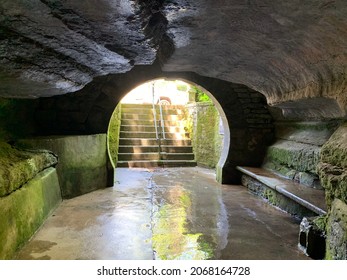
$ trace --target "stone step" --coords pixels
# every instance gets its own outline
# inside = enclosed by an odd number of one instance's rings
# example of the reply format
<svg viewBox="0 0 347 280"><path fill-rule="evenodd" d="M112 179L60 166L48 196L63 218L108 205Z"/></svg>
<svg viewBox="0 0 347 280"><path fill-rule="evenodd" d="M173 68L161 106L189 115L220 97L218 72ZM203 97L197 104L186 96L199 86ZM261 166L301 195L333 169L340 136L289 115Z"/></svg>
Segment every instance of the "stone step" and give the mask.
<svg viewBox="0 0 347 280"><path fill-rule="evenodd" d="M131 146L119 146L119 153L158 153L159 151L159 147L158 145L146 146L133 146L129 145ZM193 151L192 146L161 146L160 149L162 152L171 153L192 153Z"/></svg>
<svg viewBox="0 0 347 280"><path fill-rule="evenodd" d="M153 109L151 108L135 107L131 107L129 108L122 108L122 113L131 114L152 114L153 116ZM184 112L183 108L181 109L162 107L163 116L164 115L174 115L183 114ZM160 112L160 108L158 107L155 108L157 114L158 116Z"/></svg>
<svg viewBox="0 0 347 280"><path fill-rule="evenodd" d="M119 161L128 161L147 160L178 160L187 161L194 160L194 154L190 153L166 153L160 152L162 153L118 153L118 157Z"/></svg>
<svg viewBox="0 0 347 280"><path fill-rule="evenodd" d="M138 138L134 138L130 139L122 138L119 139L119 145L122 146L151 146L158 145L158 141L155 137L153 138L144 139ZM160 141L161 145L172 146L191 146L191 140L189 139L162 139Z"/></svg>
<svg viewBox="0 0 347 280"><path fill-rule="evenodd" d="M196 161L191 161L171 160L162 160L160 161L118 161L117 163L117 167L141 168L146 168L165 167L193 167L197 166L197 165Z"/></svg>
<svg viewBox="0 0 347 280"><path fill-rule="evenodd" d="M139 109L140 107L140 109L144 108L148 109L152 109L153 104L121 104L121 109L124 110L136 108ZM182 105L162 105L162 109L164 110L169 109L178 109L182 110L186 107ZM155 105L155 107L158 111L159 109L159 105Z"/></svg>
<svg viewBox="0 0 347 280"><path fill-rule="evenodd" d="M159 107L156 106L156 122L155 122L151 105L138 105L134 104L128 105L122 104L121 123L117 166L122 167L151 167L176 166L196 166L193 151L189 137L184 128L184 123L182 120L184 116L184 106L162 106L164 125L164 129L165 135L162 131ZM167 139L157 139L155 124L157 124L158 137Z"/></svg>
<svg viewBox="0 0 347 280"><path fill-rule="evenodd" d="M138 126L136 125L153 126L154 128L154 121L153 119L149 120L139 119L122 119L121 121L121 125L129 126L134 125ZM184 127L184 121L180 120L164 120L165 127L166 126L173 126ZM161 123L159 119L157 119L157 126L159 127Z"/></svg>
<svg viewBox="0 0 347 280"><path fill-rule="evenodd" d="M121 119L143 120L149 120L154 121L154 117L152 113L144 114L138 114L122 113L121 115ZM183 119L183 115L180 114L176 115L172 114L170 115L163 115L164 122L165 121L178 121ZM156 116L157 120L160 120L160 116L158 113Z"/></svg>
<svg viewBox="0 0 347 280"><path fill-rule="evenodd" d="M160 160L160 156L159 153L155 152L156 153L118 153L118 160L121 161L128 161L145 160L156 161Z"/></svg>
<svg viewBox="0 0 347 280"><path fill-rule="evenodd" d="M155 132L155 126L153 125L121 125L120 131L130 132ZM178 133L185 133L185 129L177 126L165 126L164 128L165 132ZM162 127L157 125L157 128L158 132L162 130Z"/></svg>
<svg viewBox="0 0 347 280"><path fill-rule="evenodd" d="M136 138L145 139L156 138L156 133L154 132L140 132L124 131L120 131L120 138ZM186 133L165 133L165 138L168 139L173 139L182 140L190 138L188 137L190 136ZM159 131L157 132L161 134L161 131Z"/></svg>
<svg viewBox="0 0 347 280"><path fill-rule="evenodd" d="M291 214L300 218L320 215L324 215L327 210L324 190L311 188L293 181L283 178L264 168L248 167L239 167L236 168L242 173L242 183L251 191L261 196L270 202Z"/></svg>

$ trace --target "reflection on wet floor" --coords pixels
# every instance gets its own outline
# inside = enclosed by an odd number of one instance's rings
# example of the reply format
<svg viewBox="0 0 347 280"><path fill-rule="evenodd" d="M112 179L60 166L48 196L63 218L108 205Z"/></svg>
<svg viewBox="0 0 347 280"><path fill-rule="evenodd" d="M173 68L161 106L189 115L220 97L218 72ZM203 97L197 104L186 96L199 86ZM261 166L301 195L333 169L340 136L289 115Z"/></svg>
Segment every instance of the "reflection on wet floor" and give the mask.
<svg viewBox="0 0 347 280"><path fill-rule="evenodd" d="M196 185L197 175L189 176L189 182L183 185L178 179L182 172L171 173L167 170L160 173L155 173L153 177L154 186L153 216L152 224L153 228L153 238L152 236L153 248L157 259L192 259L197 260L218 258L217 254L227 242L227 237L228 221L224 205L221 201L221 189L216 187L212 188L204 181L199 182L198 193Z"/></svg>
<svg viewBox="0 0 347 280"><path fill-rule="evenodd" d="M117 181L114 187L96 191L64 202L46 222L44 226L18 255L18 259L124 259L128 260L147 259L192 259L196 260L211 259L308 259L296 248L300 225L291 216L274 208L248 192L246 188L239 186L221 185L216 182L214 172L205 168L177 168L149 170L120 168L116 170Z"/></svg>

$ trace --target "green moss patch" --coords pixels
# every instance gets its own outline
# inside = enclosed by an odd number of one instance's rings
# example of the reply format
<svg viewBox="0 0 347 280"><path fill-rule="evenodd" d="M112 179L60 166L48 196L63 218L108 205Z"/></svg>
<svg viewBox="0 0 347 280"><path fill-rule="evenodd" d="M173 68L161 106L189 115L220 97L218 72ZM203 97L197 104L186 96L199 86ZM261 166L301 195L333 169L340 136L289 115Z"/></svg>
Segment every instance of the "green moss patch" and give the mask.
<svg viewBox="0 0 347 280"><path fill-rule="evenodd" d="M343 123L345 124L341 125L322 148L320 161L317 167L317 171L320 177L321 183L325 190L326 196L327 204L330 208L334 199L337 198L347 204L347 123Z"/></svg>
<svg viewBox="0 0 347 280"><path fill-rule="evenodd" d="M347 244L347 204L342 201L338 199L335 199L332 204L332 206L327 223L326 230L327 228L327 242L326 259L345 260L347 259L347 250L346 252Z"/></svg>
<svg viewBox="0 0 347 280"><path fill-rule="evenodd" d="M325 163L326 163L346 169L347 167L347 122L346 122L337 129L335 133L334 133L326 144L322 147L321 154L321 161Z"/></svg>
<svg viewBox="0 0 347 280"><path fill-rule="evenodd" d="M108 151L110 155L110 159L112 160L112 164L114 168L117 166L118 158L119 137L121 122L121 104L119 104L116 108L112 115L109 125L107 137L108 137Z"/></svg>
<svg viewBox="0 0 347 280"><path fill-rule="evenodd" d="M59 163L57 166L57 170L62 191L63 198L70 198L98 189L103 188L107 186L107 143L105 134L97 134L95 135L63 136L45 137L21 140L16 143L22 147L36 149L47 149L52 151L58 155Z"/></svg>
<svg viewBox="0 0 347 280"><path fill-rule="evenodd" d="M41 171L56 164L57 164L57 157L51 153L47 151L27 151L19 150L4 142L0 142L0 167L1 165L0 174L0 198L7 195L19 188L35 176Z"/></svg>
<svg viewBox="0 0 347 280"><path fill-rule="evenodd" d="M4 197L0 197L0 207L1 211L0 220L0 259L9 259L14 258L15 253L29 240L47 217L57 206L61 201L61 194L57 174L55 168L48 168L37 175L20 189L10 195Z"/></svg>
<svg viewBox="0 0 347 280"><path fill-rule="evenodd" d="M195 158L199 165L204 166L211 168L215 168L219 160L221 154L223 139L223 135L220 135L219 130L219 126L220 118L217 110L211 102L201 102L196 104L194 109L191 105L191 111L189 118L187 128L191 136Z"/></svg>
<svg viewBox="0 0 347 280"><path fill-rule="evenodd" d="M266 157L266 161L273 162L301 172L305 172L316 173L316 167L319 161L320 152L320 148L317 146L289 141L278 141L277 143L269 147L267 151Z"/></svg>

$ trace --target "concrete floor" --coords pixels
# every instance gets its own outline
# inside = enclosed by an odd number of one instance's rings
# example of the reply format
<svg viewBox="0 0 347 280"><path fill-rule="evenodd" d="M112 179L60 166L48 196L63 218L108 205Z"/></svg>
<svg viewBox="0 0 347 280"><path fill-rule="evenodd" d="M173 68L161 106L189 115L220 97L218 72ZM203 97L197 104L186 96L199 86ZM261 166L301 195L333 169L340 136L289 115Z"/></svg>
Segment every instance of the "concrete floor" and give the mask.
<svg viewBox="0 0 347 280"><path fill-rule="evenodd" d="M265 260L274 259L308 259L297 247L299 223L289 215L267 204L259 198L251 194L242 186L221 185L216 182L213 171L197 167L196 168L144 169L132 169L120 168L116 170L117 181L114 187L96 191L70 200L65 200L33 238L18 254L17 259L90 259L94 260L117 259L129 260L152 259L261 259Z"/></svg>

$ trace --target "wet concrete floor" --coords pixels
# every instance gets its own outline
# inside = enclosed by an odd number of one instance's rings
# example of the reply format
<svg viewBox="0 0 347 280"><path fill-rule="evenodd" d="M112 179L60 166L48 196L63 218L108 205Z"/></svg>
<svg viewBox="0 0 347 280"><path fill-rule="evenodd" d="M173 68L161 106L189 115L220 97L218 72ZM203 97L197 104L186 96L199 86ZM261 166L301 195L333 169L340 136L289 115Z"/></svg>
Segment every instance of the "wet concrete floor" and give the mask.
<svg viewBox="0 0 347 280"><path fill-rule="evenodd" d="M308 259L297 247L299 228L299 222L286 213L269 205L261 199L251 194L243 186L221 185L216 182L214 172L208 169L195 168L145 169L135 169L117 168L116 173L117 182L114 187L96 191L76 198L64 201L32 239L18 254L17 259L57 259L71 260L75 259L94 260L116 259L129 260L168 259L211 259L270 260L274 259L291 260Z"/></svg>

